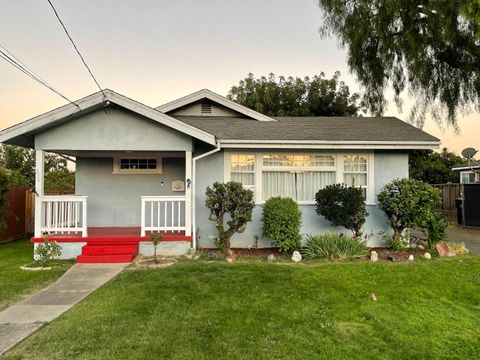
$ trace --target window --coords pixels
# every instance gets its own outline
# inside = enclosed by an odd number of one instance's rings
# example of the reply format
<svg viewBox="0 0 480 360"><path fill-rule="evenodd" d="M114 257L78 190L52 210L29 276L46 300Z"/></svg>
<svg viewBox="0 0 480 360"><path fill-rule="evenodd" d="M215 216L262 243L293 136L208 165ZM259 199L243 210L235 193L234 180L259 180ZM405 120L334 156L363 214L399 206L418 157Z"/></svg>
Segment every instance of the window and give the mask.
<svg viewBox="0 0 480 360"><path fill-rule="evenodd" d="M304 155L282 154L264 154L263 159L262 186L262 197L264 201L274 196L290 197L297 201L313 201L316 192L328 185L335 183L336 178L335 167L335 157L330 155Z"/></svg>
<svg viewBox="0 0 480 360"><path fill-rule="evenodd" d="M476 175L474 172L470 171L465 171L460 173L461 177L461 183L464 184L475 183L476 181Z"/></svg>
<svg viewBox="0 0 480 360"><path fill-rule="evenodd" d="M244 187L253 190L255 183L255 158L253 154L232 154L231 157L230 169L231 173L230 180L242 183Z"/></svg>
<svg viewBox="0 0 480 360"><path fill-rule="evenodd" d="M348 186L354 186L359 187L363 189L364 197L366 198L367 189L368 165L367 161L367 156L361 155L349 155L344 157L344 172L343 179L344 183Z"/></svg>
<svg viewBox="0 0 480 360"><path fill-rule="evenodd" d="M155 174L162 173L162 159L154 157L118 157L114 159L114 165L113 174L132 174L147 173L151 173Z"/></svg>

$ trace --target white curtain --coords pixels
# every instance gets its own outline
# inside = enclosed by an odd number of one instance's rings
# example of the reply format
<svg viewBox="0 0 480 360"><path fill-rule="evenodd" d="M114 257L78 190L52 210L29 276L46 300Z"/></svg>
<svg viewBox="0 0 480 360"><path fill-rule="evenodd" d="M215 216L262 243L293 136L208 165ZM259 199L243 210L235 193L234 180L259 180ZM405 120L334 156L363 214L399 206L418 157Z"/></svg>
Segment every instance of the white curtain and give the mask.
<svg viewBox="0 0 480 360"><path fill-rule="evenodd" d="M254 173L246 173L232 172L231 175L231 181L239 182L243 184L244 185L254 185Z"/></svg>
<svg viewBox="0 0 480 360"><path fill-rule="evenodd" d="M315 199L315 195L318 190L322 189L326 186L335 183L336 177L335 172L304 172L297 174L297 201L311 201Z"/></svg>
<svg viewBox="0 0 480 360"><path fill-rule="evenodd" d="M326 186L335 183L336 177L335 172L304 172L298 173L277 171L267 172L263 172L262 178L263 178L262 184L263 200L267 200L271 197L277 196L288 197L298 201L314 201L315 193Z"/></svg>
<svg viewBox="0 0 480 360"><path fill-rule="evenodd" d="M344 174L344 183L348 186L366 186L367 184L367 174L358 173L356 174L351 173L348 173Z"/></svg>
<svg viewBox="0 0 480 360"><path fill-rule="evenodd" d="M263 177L262 183L263 201L267 200L271 197L279 196L284 197L290 197L295 199L295 174L290 172L272 172L263 172L262 179Z"/></svg>

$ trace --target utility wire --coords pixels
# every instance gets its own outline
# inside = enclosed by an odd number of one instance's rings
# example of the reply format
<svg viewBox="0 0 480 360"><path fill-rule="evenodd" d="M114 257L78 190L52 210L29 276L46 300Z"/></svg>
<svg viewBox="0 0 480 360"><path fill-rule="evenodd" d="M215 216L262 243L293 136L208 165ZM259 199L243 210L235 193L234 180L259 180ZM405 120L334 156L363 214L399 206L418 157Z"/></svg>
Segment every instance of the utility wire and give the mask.
<svg viewBox="0 0 480 360"><path fill-rule="evenodd" d="M78 55L92 78L102 94L104 101L106 98L106 96L103 90L95 77L92 72L76 45L69 33L65 25L59 16L53 4L50 0L47 0L53 11L56 17L60 23Z"/></svg>
<svg viewBox="0 0 480 360"><path fill-rule="evenodd" d="M4 47L0 43L0 57L8 63L16 68L37 82L50 90L69 102L73 104L78 108L80 108L78 104L74 102L62 94L43 78L36 74Z"/></svg>

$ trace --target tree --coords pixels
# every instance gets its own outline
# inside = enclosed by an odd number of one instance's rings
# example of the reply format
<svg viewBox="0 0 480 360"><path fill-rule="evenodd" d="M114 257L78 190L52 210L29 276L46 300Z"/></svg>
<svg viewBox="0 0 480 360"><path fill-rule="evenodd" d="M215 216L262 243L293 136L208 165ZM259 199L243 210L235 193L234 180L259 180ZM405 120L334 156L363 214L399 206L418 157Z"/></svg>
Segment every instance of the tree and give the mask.
<svg viewBox="0 0 480 360"><path fill-rule="evenodd" d="M450 124L456 125L456 116L459 111L468 111L473 106L479 109L480 79L480 5L479 1L463 0L452 1L356 0L316 0L323 13L323 22L320 31L323 36L335 35L340 43L347 51L349 69L354 73L365 90L364 100L369 110L376 114L383 114L386 104L384 93L389 85L393 86L395 103L401 108L401 94L406 90L412 92L417 100L412 109L411 118L416 119L419 125L423 125L425 114L429 111L438 121L444 113Z"/></svg>
<svg viewBox="0 0 480 360"><path fill-rule="evenodd" d="M418 180L412 179L404 178L402 179L396 179L387 184L378 195L378 205L380 209L384 211L389 221L394 233L392 238L394 242L400 243L402 234L405 229L413 227L422 226L427 218L434 212L434 207L441 203L441 199L439 190L430 185Z"/></svg>
<svg viewBox="0 0 480 360"><path fill-rule="evenodd" d="M6 195L10 188L9 176L5 170L0 167L0 231L3 231L5 226L6 217L7 209L7 204Z"/></svg>
<svg viewBox="0 0 480 360"><path fill-rule="evenodd" d="M229 249L231 245L230 240L233 234L242 232L246 229L246 224L252 220L252 212L255 205L253 199L253 191L243 188L241 183L231 181L226 183L215 182L212 186L207 186L205 205L210 211L209 220L215 221L218 234L217 243L224 251L227 256L231 256L233 252ZM224 218L228 215L228 219Z"/></svg>
<svg viewBox="0 0 480 360"><path fill-rule="evenodd" d="M344 184L332 184L318 191L315 196L316 204L316 210L317 214L322 216L330 222L332 226L342 226L352 231L354 239L361 237L361 229L365 222L368 215L365 204L365 201L362 189L352 186L347 186Z"/></svg>
<svg viewBox="0 0 480 360"><path fill-rule="evenodd" d="M35 155L34 150L11 145L0 145L0 167L10 170L11 185L23 185L32 186L35 182ZM67 168L67 161L56 154L46 153L44 166L45 174L45 188L53 190L74 190L75 178L74 173Z"/></svg>
<svg viewBox="0 0 480 360"><path fill-rule="evenodd" d="M412 151L409 156L409 173L410 177L430 184L455 183L459 182L459 171L452 171L452 167L463 163L465 159L448 150L447 148L443 148L442 152L438 153L430 150L426 150Z"/></svg>
<svg viewBox="0 0 480 360"><path fill-rule="evenodd" d="M325 73L311 77L299 78L279 76L278 80L274 74L257 78L251 73L237 85L232 87L227 98L268 116L357 116L363 105L359 101L360 95L355 93L351 94L348 86L339 80L340 73L336 72L331 79L325 79Z"/></svg>

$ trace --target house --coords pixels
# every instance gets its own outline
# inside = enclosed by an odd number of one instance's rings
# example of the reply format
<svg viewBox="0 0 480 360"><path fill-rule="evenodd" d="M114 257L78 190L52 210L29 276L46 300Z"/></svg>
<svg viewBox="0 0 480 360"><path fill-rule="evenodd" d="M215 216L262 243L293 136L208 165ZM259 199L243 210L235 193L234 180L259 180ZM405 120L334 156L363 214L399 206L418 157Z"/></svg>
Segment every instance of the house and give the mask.
<svg viewBox="0 0 480 360"><path fill-rule="evenodd" d="M251 222L244 233L235 235L232 240L233 247L270 246L270 240L262 238L262 203L271 196L289 196L299 203L303 216L302 234L331 231L344 232L343 228L333 228L315 212L314 195L320 188L333 183L353 183L363 189L369 215L364 230L370 235L369 246L382 244L377 232L389 230L386 218L376 204L376 195L391 179L408 177L408 151L415 149L433 149L439 146L438 139L396 118L390 117L269 117L240 105L208 90L202 90L155 108L150 107L110 90L105 90L59 108L1 131L0 142L36 149L36 162L35 243L43 241L42 234L46 233L61 244L64 258L78 257L79 262L131 261L136 252L147 255L154 251L147 235L151 231L162 231L165 235L159 251L168 254L182 254L193 248L214 248L215 226L208 218L209 212L204 205L206 187L217 181L238 181L253 191L256 204ZM47 150L76 160L76 183L74 196L44 196L44 155Z"/></svg>
<svg viewBox="0 0 480 360"><path fill-rule="evenodd" d="M461 164L453 167L452 170L455 171L460 171L460 183L465 184L480 183L480 162L473 160L468 163Z"/></svg>

